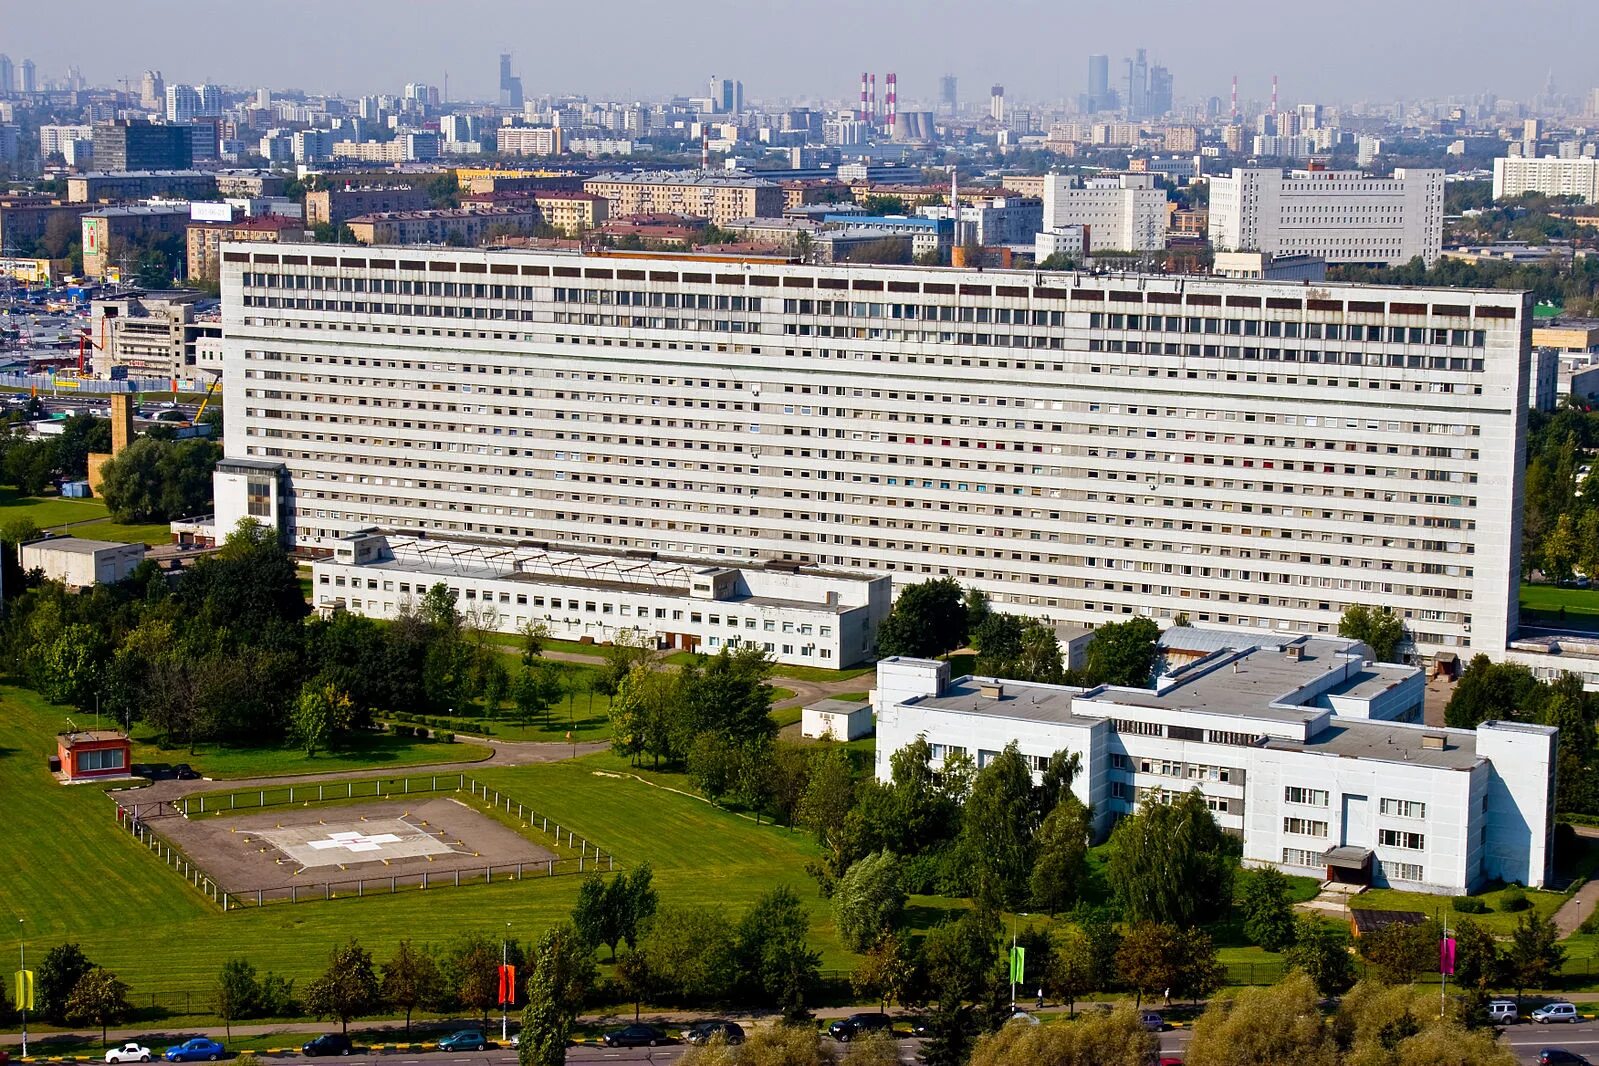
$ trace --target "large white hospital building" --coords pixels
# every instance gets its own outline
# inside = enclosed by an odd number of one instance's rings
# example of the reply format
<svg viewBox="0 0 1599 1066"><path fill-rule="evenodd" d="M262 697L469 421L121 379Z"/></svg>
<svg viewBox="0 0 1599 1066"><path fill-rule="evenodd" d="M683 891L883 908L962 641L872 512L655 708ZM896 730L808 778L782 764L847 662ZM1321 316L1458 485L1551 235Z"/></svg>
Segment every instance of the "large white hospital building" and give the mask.
<svg viewBox="0 0 1599 1066"><path fill-rule="evenodd" d="M884 781L891 776L890 755L921 736L931 744L935 761L965 753L981 768L1013 740L1037 774L1056 750L1078 753L1082 763L1073 791L1094 809L1101 834L1143 800L1165 802L1198 787L1220 827L1242 839L1244 861L1338 881L1443 893L1471 892L1494 880L1541 887L1551 872L1557 736L1552 727L1489 721L1474 731L1422 726L1423 678L1416 668L1368 662L1364 646L1336 638L1249 636L1178 628L1162 639L1190 650L1147 690L1104 686L1082 689L979 678L950 679L948 662L894 658L879 662L874 702L877 724L876 773Z"/></svg>
<svg viewBox="0 0 1599 1066"><path fill-rule="evenodd" d="M248 513L275 524L296 547L331 549L353 531L545 545L578 552L640 552L736 567L776 561L889 576L899 583L946 575L986 590L1001 607L1087 625L1139 615L1292 634L1331 633L1349 603L1385 604L1404 615L1418 651L1502 652L1514 627L1531 310L1520 293L1037 272L795 265L774 261L446 249L227 244L223 251L227 457L217 471L217 521L225 529Z"/></svg>
<svg viewBox="0 0 1599 1066"><path fill-rule="evenodd" d="M1286 174L1278 168L1235 168L1230 175L1210 178L1209 236L1217 251L1249 250L1278 255L1314 255L1332 264L1403 264L1415 257L1430 265L1442 251L1444 180L1443 170L1397 168L1391 177L1374 177L1359 171L1298 170Z"/></svg>

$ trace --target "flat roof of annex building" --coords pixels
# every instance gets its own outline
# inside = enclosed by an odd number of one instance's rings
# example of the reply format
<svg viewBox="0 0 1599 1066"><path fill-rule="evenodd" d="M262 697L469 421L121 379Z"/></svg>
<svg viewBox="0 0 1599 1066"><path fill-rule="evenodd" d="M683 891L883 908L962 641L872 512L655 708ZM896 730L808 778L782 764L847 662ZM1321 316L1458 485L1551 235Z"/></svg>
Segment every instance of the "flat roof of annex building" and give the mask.
<svg viewBox="0 0 1599 1066"><path fill-rule="evenodd" d="M690 598L702 603L799 610L841 615L857 609L863 604L752 595L716 599L691 596L692 578L722 572L794 574L832 582L868 584L881 578L806 568L795 569L711 564L704 561L597 552L577 552L560 548L508 547L504 543L382 535L394 555L362 564L331 558L317 560L314 565L334 565L440 579L509 581L537 586L593 589L597 591ZM539 570L518 569L522 563L535 563Z"/></svg>
<svg viewBox="0 0 1599 1066"><path fill-rule="evenodd" d="M42 549L77 554L92 555L102 551L129 548L127 543L84 539L73 537L58 537L43 539L25 543L20 547L30 549Z"/></svg>
<svg viewBox="0 0 1599 1066"><path fill-rule="evenodd" d="M1356 282L1306 282L1158 274L1112 273L867 264L801 264L768 256L698 255L692 252L630 252L553 249L420 247L411 245L332 246L307 242L273 244L268 251L247 242L235 242L235 255L254 253L255 264L278 264L280 256L315 255L330 262L310 265L402 271L416 268L401 266L394 256L429 262L516 262L529 268L550 262L572 267L574 262L586 271L657 261L663 266L702 264L743 265L795 276L837 275L902 280L914 275L987 286L981 294L962 291L962 295L1026 296L1025 282L1057 299L1083 286L1096 293L1123 286L1110 302L1143 302L1149 293L1171 296L1222 294L1248 288L1263 295L1293 295L1318 301L1335 292L1360 292L1391 295L1394 303L1412 307L1424 297L1439 300L1435 314L1443 314L1471 300L1500 306L1528 302L1528 293L1490 288L1402 287ZM1009 282L1019 287L1017 292L996 292L991 287ZM614 280L611 275L585 274L586 280ZM1382 313L1374 308L1356 307L1351 313ZM681 281L677 278L650 278L654 281ZM546 276L536 271L527 276Z"/></svg>

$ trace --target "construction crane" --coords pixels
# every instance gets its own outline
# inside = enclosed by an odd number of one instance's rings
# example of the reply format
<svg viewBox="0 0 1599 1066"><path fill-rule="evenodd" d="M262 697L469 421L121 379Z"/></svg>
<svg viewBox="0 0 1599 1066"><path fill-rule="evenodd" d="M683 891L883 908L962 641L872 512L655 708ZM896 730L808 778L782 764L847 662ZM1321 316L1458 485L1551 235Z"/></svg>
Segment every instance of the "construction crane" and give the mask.
<svg viewBox="0 0 1599 1066"><path fill-rule="evenodd" d="M199 425L210 400L221 384L221 373L215 375L212 382L207 389L197 410L192 425Z"/></svg>

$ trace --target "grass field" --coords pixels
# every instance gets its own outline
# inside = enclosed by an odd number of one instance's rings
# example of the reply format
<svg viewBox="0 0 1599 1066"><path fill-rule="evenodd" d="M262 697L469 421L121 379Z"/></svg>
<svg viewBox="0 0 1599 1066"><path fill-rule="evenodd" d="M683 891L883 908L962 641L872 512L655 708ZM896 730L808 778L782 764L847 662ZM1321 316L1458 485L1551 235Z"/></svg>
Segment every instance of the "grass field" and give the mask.
<svg viewBox="0 0 1599 1066"><path fill-rule="evenodd" d="M14 488L0 488L0 525L25 518L43 531L71 523L102 519L109 521L109 512L103 501L96 499L70 499L53 495L36 497L19 495Z"/></svg>
<svg viewBox="0 0 1599 1066"><path fill-rule="evenodd" d="M1580 589L1523 583L1520 588L1520 605L1522 621L1531 624L1586 630L1599 630L1599 589Z"/></svg>
<svg viewBox="0 0 1599 1066"><path fill-rule="evenodd" d="M848 669L837 670L795 665L777 664L772 667L772 676L816 683L823 683L855 678L875 671L875 665L860 666ZM662 661L674 665L684 665L692 662L699 658L701 653L686 651L677 651L662 657Z"/></svg>
<svg viewBox="0 0 1599 1066"><path fill-rule="evenodd" d="M380 771L418 765L477 762L489 757L491 750L481 745L463 742L449 744L384 734L361 733L342 739L332 750L308 757L298 748L232 748L208 742L198 745L198 751L192 754L186 745L160 748L155 735L141 726L134 728L133 762L138 763L188 763L204 776L219 779L237 779L265 776L316 774L367 768Z"/></svg>

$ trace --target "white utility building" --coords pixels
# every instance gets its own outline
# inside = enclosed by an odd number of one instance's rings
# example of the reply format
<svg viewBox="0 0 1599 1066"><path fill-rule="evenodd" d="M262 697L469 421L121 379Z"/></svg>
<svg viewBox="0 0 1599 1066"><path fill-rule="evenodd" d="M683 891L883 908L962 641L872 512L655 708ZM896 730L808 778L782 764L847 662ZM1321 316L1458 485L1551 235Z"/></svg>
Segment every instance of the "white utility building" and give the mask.
<svg viewBox="0 0 1599 1066"><path fill-rule="evenodd" d="M19 550L19 562L23 572L39 569L47 579L58 581L75 588L87 588L99 584L112 584L127 579L145 558L146 546L141 543L125 543L80 539L73 537L58 537L22 544Z"/></svg>
<svg viewBox="0 0 1599 1066"><path fill-rule="evenodd" d="M880 662L874 701L877 723L877 777L889 779L891 754L922 736L931 744L935 762L960 752L983 766L1014 740L1037 774L1057 750L1080 754L1082 766L1073 791L1094 809L1100 834L1144 801L1165 802L1198 787L1222 829L1242 839L1244 861L1337 881L1442 893L1469 893L1494 880L1541 887L1550 877L1557 740L1554 728L1489 721L1473 732L1420 725L1424 681L1418 669L1367 661L1363 645L1335 638L1213 635L1216 648L1167 669L1151 690L1103 686L1085 689L968 677L951 681L947 662L893 658Z"/></svg>
<svg viewBox="0 0 1599 1066"><path fill-rule="evenodd" d="M1045 176L1043 191L1043 232L1056 232L1080 225L1088 230L1089 251L1157 251L1164 250L1168 224L1166 191L1157 185L1157 175L1148 173L1126 173L1083 179L1073 175L1051 174Z"/></svg>
<svg viewBox="0 0 1599 1066"><path fill-rule="evenodd" d="M879 624L890 608L890 580L824 572L780 563L739 568L660 558L651 553L578 553L543 547L355 533L337 541L332 557L312 563L313 604L321 613L342 609L370 617L390 619L417 605L431 586L441 583L451 592L458 610L489 631L515 633L528 623L544 623L553 638L607 643L628 632L654 641L657 646L709 652L756 643L780 663L846 668L871 657Z"/></svg>
<svg viewBox="0 0 1599 1066"><path fill-rule="evenodd" d="M1277 168L1235 168L1230 175L1210 178L1209 236L1216 251L1255 251L1276 255L1319 255L1330 264L1403 264L1416 257L1430 265L1442 251L1444 176L1442 169L1397 168L1391 178L1370 176L1360 171L1297 170L1287 173Z"/></svg>

